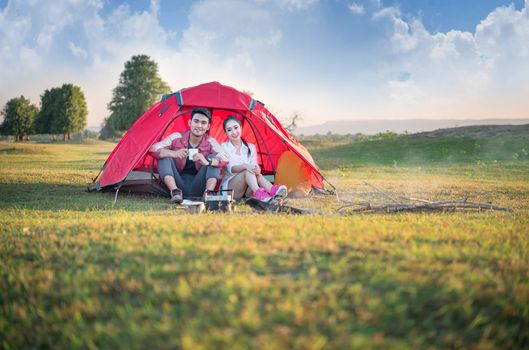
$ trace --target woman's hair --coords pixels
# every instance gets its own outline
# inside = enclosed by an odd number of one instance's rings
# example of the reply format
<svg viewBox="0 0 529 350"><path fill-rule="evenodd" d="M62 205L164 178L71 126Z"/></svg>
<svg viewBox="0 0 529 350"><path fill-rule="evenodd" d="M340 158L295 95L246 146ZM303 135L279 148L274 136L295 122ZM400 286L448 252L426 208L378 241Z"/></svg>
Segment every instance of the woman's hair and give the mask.
<svg viewBox="0 0 529 350"><path fill-rule="evenodd" d="M224 120L223 124L223 128L226 133L226 126L229 121L236 121L239 126L242 127L242 124L240 120L236 116L230 115ZM248 156L252 155L251 154L251 151L248 143L241 137L241 139L244 145L247 147L248 151Z"/></svg>

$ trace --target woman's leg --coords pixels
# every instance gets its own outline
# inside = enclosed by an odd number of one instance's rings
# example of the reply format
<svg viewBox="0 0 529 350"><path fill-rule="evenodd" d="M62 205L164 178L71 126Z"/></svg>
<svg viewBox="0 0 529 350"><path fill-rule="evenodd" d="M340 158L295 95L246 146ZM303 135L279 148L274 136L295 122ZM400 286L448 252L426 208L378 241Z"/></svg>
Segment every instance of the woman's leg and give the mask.
<svg viewBox="0 0 529 350"><path fill-rule="evenodd" d="M261 174L260 173L257 177L257 182L260 187L263 187L269 193L272 188L272 184Z"/></svg>
<svg viewBox="0 0 529 350"><path fill-rule="evenodd" d="M244 171L246 182L248 186L248 187L252 192L252 193L258 190L260 186L259 185L257 180L256 175L248 171Z"/></svg>
<svg viewBox="0 0 529 350"><path fill-rule="evenodd" d="M236 199L240 199L245 194L246 190L248 187L246 182L245 175L246 172L240 172L230 179L228 185L228 189L232 189L233 191L233 198Z"/></svg>

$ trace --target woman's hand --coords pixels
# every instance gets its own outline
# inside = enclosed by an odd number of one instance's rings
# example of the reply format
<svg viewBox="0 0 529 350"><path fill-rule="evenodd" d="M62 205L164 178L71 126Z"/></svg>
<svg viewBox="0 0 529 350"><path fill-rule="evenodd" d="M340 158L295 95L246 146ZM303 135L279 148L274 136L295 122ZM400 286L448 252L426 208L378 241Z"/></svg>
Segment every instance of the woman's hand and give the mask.
<svg viewBox="0 0 529 350"><path fill-rule="evenodd" d="M253 165L249 164L244 164L244 169L249 172L252 173L254 173L254 169L255 170Z"/></svg>
<svg viewBox="0 0 529 350"><path fill-rule="evenodd" d="M252 172L256 175L260 175L261 173L261 167L260 169L259 165L255 165L254 167L253 165L253 170Z"/></svg>
<svg viewBox="0 0 529 350"><path fill-rule="evenodd" d="M188 150L186 149L178 149L180 150L173 151L173 158L177 158L182 159L187 157L188 155Z"/></svg>

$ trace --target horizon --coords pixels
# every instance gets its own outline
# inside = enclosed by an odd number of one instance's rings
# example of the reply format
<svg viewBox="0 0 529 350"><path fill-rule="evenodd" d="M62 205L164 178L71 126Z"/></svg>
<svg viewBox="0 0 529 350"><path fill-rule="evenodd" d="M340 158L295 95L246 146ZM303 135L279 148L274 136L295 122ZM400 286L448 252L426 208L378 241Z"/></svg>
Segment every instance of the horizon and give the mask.
<svg viewBox="0 0 529 350"><path fill-rule="evenodd" d="M303 135L307 136L319 134L321 135L331 132L331 134L342 135L354 133L371 134L375 134L381 132L391 132L402 133L406 132L415 133L454 128L472 126L492 126L515 125L524 125L529 124L529 118L514 118L504 119L498 118L476 119L459 119L455 118L445 119L428 119L415 118L411 119L366 119L350 120L352 119L326 121L318 124L296 126L298 127L291 131L293 135ZM102 126L91 125L87 125L85 129L90 131L99 132ZM392 123L393 125L378 126L376 122ZM414 125L410 128L409 122L419 123L418 125ZM327 128L335 127L340 126L340 129L323 129ZM346 123L350 123L350 125L343 125ZM343 129L345 127L349 128Z"/></svg>
<svg viewBox="0 0 529 350"><path fill-rule="evenodd" d="M96 0L86 3L54 2L53 6L43 3L20 0L0 0L0 65L4 70L0 85L0 105L4 105L9 99L23 95L37 105L44 90L67 83L79 85L85 94L89 111L87 126L99 125L109 113L106 107L126 61L136 54L146 54L158 63L160 76L174 91L209 81L217 81L240 90L252 91L280 120L288 120L295 112L301 116L300 126L306 127L337 120L447 120L446 115L458 115L461 120L492 119L525 119L529 106L529 30L529 0L422 1L370 0L276 0L264 2L260 0L182 1L176 6L168 0L134 1Z"/></svg>
<svg viewBox="0 0 529 350"><path fill-rule="evenodd" d="M310 127L322 125L329 123L346 122L364 122L387 121L401 122L412 121L446 121L444 122L453 121L467 121L471 122L486 121L524 121L529 121L529 115L528 117L512 118L498 118L496 117L475 119L471 118L457 118L453 117L443 118L413 118L401 119L383 118L361 119L343 119L329 120L322 122L314 124L306 125L301 126L303 127Z"/></svg>
<svg viewBox="0 0 529 350"><path fill-rule="evenodd" d="M385 119L357 120L345 120L327 121L321 124L298 127L292 131L296 135L321 135L329 133L337 135L354 134L359 133L369 135L386 132L407 133L412 134L437 130L446 130L472 126L476 127L499 126L506 126L529 125L529 118L507 119L487 118L489 119L401 119L397 120Z"/></svg>

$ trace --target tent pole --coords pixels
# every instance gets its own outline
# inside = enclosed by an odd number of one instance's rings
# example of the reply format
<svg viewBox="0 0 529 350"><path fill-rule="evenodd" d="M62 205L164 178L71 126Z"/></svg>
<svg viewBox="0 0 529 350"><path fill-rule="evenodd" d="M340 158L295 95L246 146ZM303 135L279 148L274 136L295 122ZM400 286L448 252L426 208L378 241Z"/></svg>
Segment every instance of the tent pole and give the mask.
<svg viewBox="0 0 529 350"><path fill-rule="evenodd" d="M336 192L336 187L331 183L320 173L319 174L325 182L331 186L334 192Z"/></svg>
<svg viewBox="0 0 529 350"><path fill-rule="evenodd" d="M105 162L99 172L96 176L96 177L93 178L92 183L96 183L95 182L101 174L105 168L107 164L106 161Z"/></svg>

